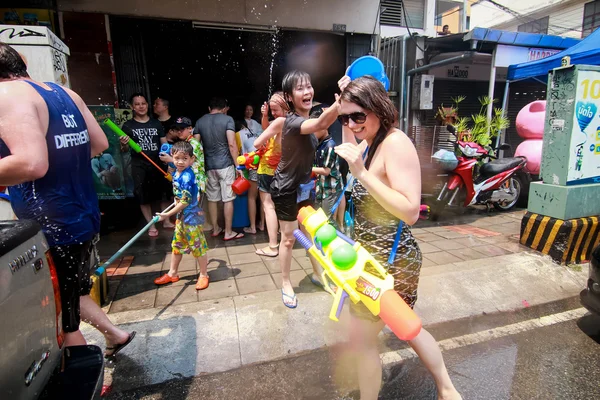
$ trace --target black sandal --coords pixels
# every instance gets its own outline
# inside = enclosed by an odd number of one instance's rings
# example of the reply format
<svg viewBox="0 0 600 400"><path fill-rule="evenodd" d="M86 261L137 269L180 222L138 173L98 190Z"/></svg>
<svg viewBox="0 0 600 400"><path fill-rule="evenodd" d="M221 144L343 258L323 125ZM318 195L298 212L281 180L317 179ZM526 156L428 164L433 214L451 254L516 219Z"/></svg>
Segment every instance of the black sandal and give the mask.
<svg viewBox="0 0 600 400"><path fill-rule="evenodd" d="M111 351L113 352L109 355L105 354L105 358L108 358L113 357L121 350L130 343L135 338L136 332L137 331L132 331L129 336L128 340L124 343L113 346L107 346L106 349L107 351Z"/></svg>

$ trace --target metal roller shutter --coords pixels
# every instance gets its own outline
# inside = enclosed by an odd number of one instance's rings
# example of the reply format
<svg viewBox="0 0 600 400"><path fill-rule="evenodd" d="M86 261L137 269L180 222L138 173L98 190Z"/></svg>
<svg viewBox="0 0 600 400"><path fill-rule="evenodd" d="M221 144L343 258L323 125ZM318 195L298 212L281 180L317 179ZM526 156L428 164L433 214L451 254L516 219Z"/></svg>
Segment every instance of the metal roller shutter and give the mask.
<svg viewBox="0 0 600 400"><path fill-rule="evenodd" d="M424 112L425 118L422 122L423 125L438 125L435 115L440 105L452 106L452 98L462 95L467 97L459 106L459 116L470 116L479 112L480 108L479 97L487 95L488 89L488 82L447 80L435 80L434 86L433 110ZM510 125L505 134L505 142L511 145L512 151L503 152L505 157L512 156L516 148L523 140L516 132L515 123L518 112L527 104L536 100L546 100L546 86L540 83L523 81L510 84L509 100L506 112ZM505 86L505 82L499 82L495 88L496 108L501 106Z"/></svg>
<svg viewBox="0 0 600 400"><path fill-rule="evenodd" d="M481 96L488 94L488 82L477 81L441 80L437 79L434 82L433 105L433 109L425 112L425 120L421 122L424 125L438 125L439 123L435 118L438 108L442 106L448 107L453 106L452 97L465 96L466 98L459 106L459 116L470 116L479 112L481 106L478 99Z"/></svg>
<svg viewBox="0 0 600 400"><path fill-rule="evenodd" d="M148 78L144 49L143 37L140 30L135 26L131 26L131 21L112 16L110 17L111 29L114 37L120 39L113 41L114 62L117 81L117 87L119 106L123 108L129 108L129 98L133 93L140 92L145 94L150 102L151 95Z"/></svg>

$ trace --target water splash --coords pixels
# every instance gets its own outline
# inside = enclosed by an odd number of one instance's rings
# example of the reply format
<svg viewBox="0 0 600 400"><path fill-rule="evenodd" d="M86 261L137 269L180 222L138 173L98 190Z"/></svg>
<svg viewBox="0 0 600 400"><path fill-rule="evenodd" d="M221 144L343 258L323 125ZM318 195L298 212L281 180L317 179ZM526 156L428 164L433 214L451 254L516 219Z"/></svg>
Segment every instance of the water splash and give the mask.
<svg viewBox="0 0 600 400"><path fill-rule="evenodd" d="M271 46L272 44L271 59L270 69L269 76L269 93L268 98L270 99L272 95L274 90L273 83L273 70L276 56L278 51L280 31L278 27L275 25L271 27L275 30L272 35Z"/></svg>

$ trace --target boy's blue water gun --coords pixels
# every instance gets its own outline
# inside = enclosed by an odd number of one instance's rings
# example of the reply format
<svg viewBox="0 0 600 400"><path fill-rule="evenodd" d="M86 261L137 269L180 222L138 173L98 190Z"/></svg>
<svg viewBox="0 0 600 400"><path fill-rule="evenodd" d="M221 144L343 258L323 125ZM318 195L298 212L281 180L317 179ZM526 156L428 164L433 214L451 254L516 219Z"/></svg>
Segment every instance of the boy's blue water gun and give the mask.
<svg viewBox="0 0 600 400"><path fill-rule="evenodd" d="M171 155L171 153L172 145L168 143L163 143L160 149L159 153L163 153L167 155ZM168 163L169 168L175 168L175 167L174 163L170 162L171 163Z"/></svg>

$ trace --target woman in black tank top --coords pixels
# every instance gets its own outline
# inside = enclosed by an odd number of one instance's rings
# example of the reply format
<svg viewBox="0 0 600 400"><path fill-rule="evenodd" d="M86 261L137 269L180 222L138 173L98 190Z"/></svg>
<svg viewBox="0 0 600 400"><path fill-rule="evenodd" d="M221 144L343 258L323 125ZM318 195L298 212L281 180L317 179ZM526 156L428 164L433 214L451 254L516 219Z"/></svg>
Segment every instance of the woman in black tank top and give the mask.
<svg viewBox="0 0 600 400"><path fill-rule="evenodd" d="M414 307L421 263L421 252L408 227L416 222L419 216L421 179L419 162L415 148L407 136L393 126L397 120L397 113L382 84L370 76L359 78L351 82L349 77L345 76L338 82L341 90L340 120L344 126L343 137L344 143L336 148L336 153L346 160L356 181L352 191L352 198L355 205L355 238L394 276L394 288L410 307ZM351 304L351 342L358 355L357 362L361 400L377 399L381 385L382 371L379 355L377 336L384 326L380 318L372 315L364 306ZM445 366L441 352L435 340L424 328L408 343L414 349L433 376L437 385L438 399L461 399L460 395L453 386ZM396 256L389 259L399 229L401 229ZM366 161L362 157L366 151Z"/></svg>

